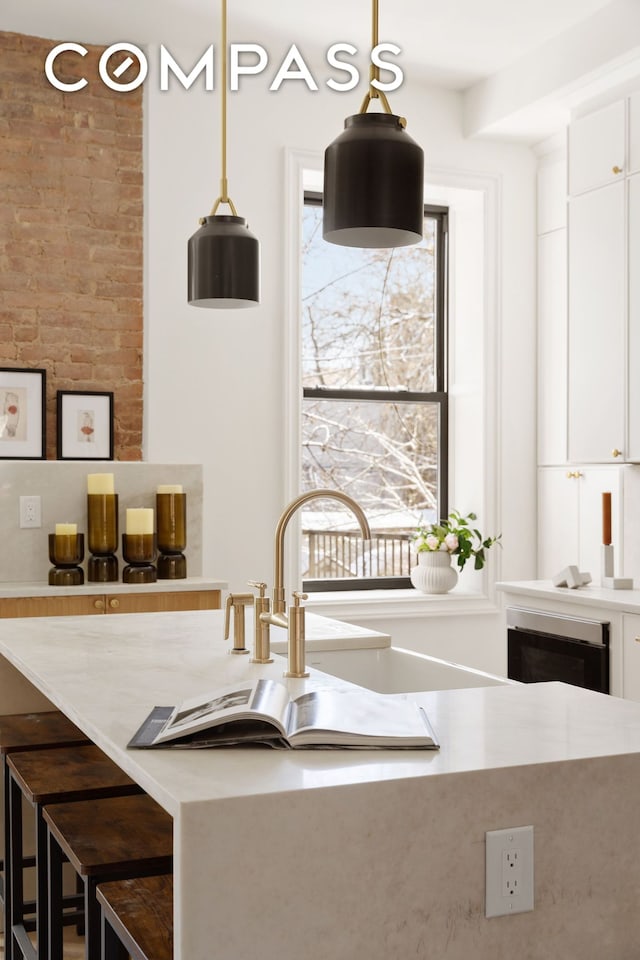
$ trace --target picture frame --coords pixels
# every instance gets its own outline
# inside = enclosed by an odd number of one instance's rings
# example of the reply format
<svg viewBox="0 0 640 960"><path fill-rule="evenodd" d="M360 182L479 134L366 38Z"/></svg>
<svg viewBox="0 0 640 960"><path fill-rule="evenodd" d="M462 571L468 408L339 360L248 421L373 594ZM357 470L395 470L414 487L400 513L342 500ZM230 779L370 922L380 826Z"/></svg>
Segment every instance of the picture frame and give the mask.
<svg viewBox="0 0 640 960"><path fill-rule="evenodd" d="M46 370L39 368L20 368L0 367L0 459L46 459Z"/></svg>
<svg viewBox="0 0 640 960"><path fill-rule="evenodd" d="M68 391L58 390L57 395L57 460L114 460L114 422L113 418L114 402L113 392L86 391Z"/></svg>

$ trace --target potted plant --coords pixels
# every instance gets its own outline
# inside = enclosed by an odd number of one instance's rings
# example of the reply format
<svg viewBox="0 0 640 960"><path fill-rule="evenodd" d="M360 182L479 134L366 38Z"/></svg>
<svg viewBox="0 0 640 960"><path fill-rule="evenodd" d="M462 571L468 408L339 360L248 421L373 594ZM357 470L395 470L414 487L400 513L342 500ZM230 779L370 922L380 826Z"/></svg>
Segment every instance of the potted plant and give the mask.
<svg viewBox="0 0 640 960"><path fill-rule="evenodd" d="M418 562L411 572L411 579L413 586L425 593L446 593L454 587L458 579L458 574L451 564L452 556L456 557L457 566L461 571L467 562L474 558L474 570L482 569L486 560L485 552L500 540L501 535L490 537L484 537L479 530L470 524L478 518L474 512L464 515L453 509L446 520L418 527L412 538L412 546L417 554Z"/></svg>

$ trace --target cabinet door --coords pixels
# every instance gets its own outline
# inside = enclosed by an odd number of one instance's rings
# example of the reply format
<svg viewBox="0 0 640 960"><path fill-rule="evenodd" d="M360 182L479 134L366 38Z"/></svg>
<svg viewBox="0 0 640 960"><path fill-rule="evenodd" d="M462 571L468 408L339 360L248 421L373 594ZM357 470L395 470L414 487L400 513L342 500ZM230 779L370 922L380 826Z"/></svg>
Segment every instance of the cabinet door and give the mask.
<svg viewBox="0 0 640 960"><path fill-rule="evenodd" d="M628 340L628 366L627 371L628 393L628 459L636 462L640 461L640 272L638 268L640 264L640 173L628 179Z"/></svg>
<svg viewBox="0 0 640 960"><path fill-rule="evenodd" d="M640 172L640 91L631 96L629 102L629 173Z"/></svg>
<svg viewBox="0 0 640 960"><path fill-rule="evenodd" d="M572 196L612 182L624 175L626 166L625 147L625 100L620 100L572 122L569 129L569 190Z"/></svg>
<svg viewBox="0 0 640 960"><path fill-rule="evenodd" d="M620 182L572 199L569 212L569 385L569 433L568 442L569 458L576 462L608 462L625 455L625 333L626 329L625 262L625 183Z"/></svg>
<svg viewBox="0 0 640 960"><path fill-rule="evenodd" d="M64 616L74 616L104 614L105 610L104 596L82 595L75 596L46 597L0 598L0 618L33 617Z"/></svg>
<svg viewBox="0 0 640 960"><path fill-rule="evenodd" d="M579 490L578 479L574 478L566 468L549 467L538 470L538 578L549 579L568 565L579 565Z"/></svg>
<svg viewBox="0 0 640 960"><path fill-rule="evenodd" d="M106 613L172 612L179 611L219 609L221 604L221 592L217 590L202 590L200 591L178 591L130 594L126 593L106 597Z"/></svg>
<svg viewBox="0 0 640 960"><path fill-rule="evenodd" d="M623 696L628 699L640 701L640 615L632 614L623 614Z"/></svg>
<svg viewBox="0 0 640 960"><path fill-rule="evenodd" d="M564 463L567 459L567 279L566 232L563 228L538 238L538 461L539 465Z"/></svg>

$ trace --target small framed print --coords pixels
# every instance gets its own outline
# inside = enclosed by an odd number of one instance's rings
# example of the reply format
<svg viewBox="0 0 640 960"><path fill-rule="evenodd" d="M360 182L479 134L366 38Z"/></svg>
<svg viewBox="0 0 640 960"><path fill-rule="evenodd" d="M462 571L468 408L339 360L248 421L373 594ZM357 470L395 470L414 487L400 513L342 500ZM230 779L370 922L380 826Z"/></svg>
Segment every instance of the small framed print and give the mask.
<svg viewBox="0 0 640 960"><path fill-rule="evenodd" d="M114 456L113 415L113 392L104 392L57 391L57 458L63 460L112 460Z"/></svg>
<svg viewBox="0 0 640 960"><path fill-rule="evenodd" d="M25 369L0 367L0 459L44 459L46 455L46 421L45 412L46 390L46 371L42 369Z"/></svg>

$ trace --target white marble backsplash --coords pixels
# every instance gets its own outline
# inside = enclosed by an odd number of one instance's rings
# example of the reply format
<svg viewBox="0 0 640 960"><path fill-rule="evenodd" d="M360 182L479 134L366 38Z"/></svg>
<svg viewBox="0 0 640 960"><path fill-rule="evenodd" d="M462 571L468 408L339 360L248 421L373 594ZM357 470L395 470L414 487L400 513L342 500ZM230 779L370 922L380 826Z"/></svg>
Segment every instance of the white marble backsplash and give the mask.
<svg viewBox="0 0 640 960"><path fill-rule="evenodd" d="M56 523L69 522L78 524L78 532L87 533L87 475L91 473L113 473L119 501L120 535L124 530L125 512L128 507L155 507L156 487L161 484L182 484L187 497L187 545L186 552L188 576L202 576L202 466L194 464L154 464L143 462L88 461L28 461L0 460L0 583L22 581L46 582L51 565L48 556L48 534L54 532ZM41 496L42 528L21 529L19 525L19 497ZM85 546L85 571L88 557Z"/></svg>

